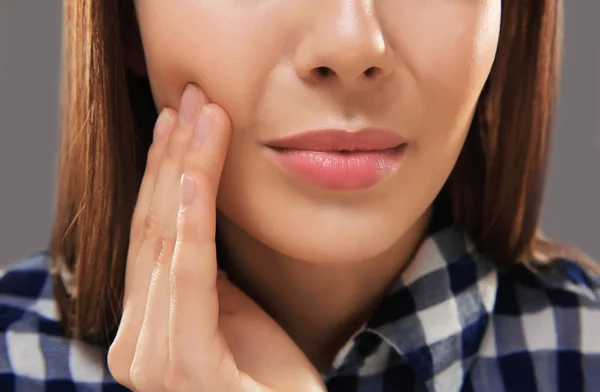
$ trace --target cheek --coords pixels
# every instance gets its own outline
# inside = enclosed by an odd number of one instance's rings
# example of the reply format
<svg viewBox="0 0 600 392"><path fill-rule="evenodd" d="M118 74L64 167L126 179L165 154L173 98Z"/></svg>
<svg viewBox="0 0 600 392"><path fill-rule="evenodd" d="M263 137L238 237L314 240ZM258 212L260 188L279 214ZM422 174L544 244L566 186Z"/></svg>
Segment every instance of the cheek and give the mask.
<svg viewBox="0 0 600 392"><path fill-rule="evenodd" d="M413 191L409 193L398 192L404 211L422 211L434 199L449 176L461 151L470 126L478 99L493 64L497 48L500 25L501 4L499 0L450 1L432 0L411 6L410 12L397 10L396 15L402 15L391 34L403 77L399 86L400 111L408 120L400 119L406 124L414 142L408 151L404 170L398 178L397 189L408 188ZM389 1L400 6L401 2Z"/></svg>
<svg viewBox="0 0 600 392"><path fill-rule="evenodd" d="M235 127L247 127L262 89L268 79L271 71L282 56L285 43L280 38L292 35L285 33L286 18L281 18L282 12L274 7L258 6L254 4L241 5L237 2L230 0L203 2L180 2L188 5L165 5L164 0L138 1L137 12L146 60L147 69L156 105L159 109L166 106L177 107L186 83L195 82L205 91L211 101L220 105L228 112ZM274 18L273 14L277 14L280 18ZM256 54L260 47L260 55Z"/></svg>
<svg viewBox="0 0 600 392"><path fill-rule="evenodd" d="M406 52L405 63L413 77L419 93L424 110L433 111L436 117L445 124L463 128L466 122L470 121L470 115L491 69L496 53L500 24L501 5L499 0L476 0L472 1L437 1L425 2L420 6L415 6L410 15L412 22L406 21L406 31L402 34L395 35L400 41L401 50Z"/></svg>
<svg viewBox="0 0 600 392"><path fill-rule="evenodd" d="M416 144L414 159L417 171L421 173L430 173L432 177L439 176L439 182L444 182L460 152L470 125L478 98L490 72L496 53L500 26L501 0L448 1L434 0L412 6L410 12L397 13L402 19L396 26L397 30L393 35L398 52L403 54L400 61L410 76L404 79L408 93L402 97L406 107L412 107Z"/></svg>

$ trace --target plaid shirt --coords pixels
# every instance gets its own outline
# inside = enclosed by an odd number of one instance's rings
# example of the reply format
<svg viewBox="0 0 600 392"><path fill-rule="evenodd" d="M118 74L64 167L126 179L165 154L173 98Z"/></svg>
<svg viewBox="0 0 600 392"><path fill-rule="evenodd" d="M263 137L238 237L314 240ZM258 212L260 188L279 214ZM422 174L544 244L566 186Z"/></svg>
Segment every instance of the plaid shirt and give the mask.
<svg viewBox="0 0 600 392"><path fill-rule="evenodd" d="M534 391L557 392L600 391L600 278L571 261L560 259L549 265L529 269L521 265L500 269L478 254L467 240L451 227L427 236L412 262L369 320L339 352L330 371L323 375L330 391L354 392L407 391L467 392L474 391ZM99 348L63 337L52 295L46 254L40 252L6 271L0 280L0 391L126 391L124 387L117 385L108 372L105 353Z"/></svg>

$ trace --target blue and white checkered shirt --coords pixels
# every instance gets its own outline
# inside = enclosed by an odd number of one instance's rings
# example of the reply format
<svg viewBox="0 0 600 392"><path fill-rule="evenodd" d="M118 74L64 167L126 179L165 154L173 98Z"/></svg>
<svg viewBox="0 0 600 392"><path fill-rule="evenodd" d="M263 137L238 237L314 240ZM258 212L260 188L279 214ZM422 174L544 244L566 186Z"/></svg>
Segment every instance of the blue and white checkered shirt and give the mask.
<svg viewBox="0 0 600 392"><path fill-rule="evenodd" d="M600 278L571 261L560 258L549 265L530 269L520 265L501 270L485 259L455 229L447 228L427 237L412 262L369 320L339 352L330 371L323 375L330 391L351 392L425 391L448 392L462 391L559 392L600 391ZM3 273L0 283L0 391L126 391L110 377L102 349L77 341L64 339L52 294L46 255L40 252Z"/></svg>

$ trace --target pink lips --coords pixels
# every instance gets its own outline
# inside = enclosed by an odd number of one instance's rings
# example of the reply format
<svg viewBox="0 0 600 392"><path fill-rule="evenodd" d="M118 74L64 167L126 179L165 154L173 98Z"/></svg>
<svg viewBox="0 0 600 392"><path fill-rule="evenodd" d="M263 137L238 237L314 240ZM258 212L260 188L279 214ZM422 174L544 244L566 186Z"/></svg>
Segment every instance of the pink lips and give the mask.
<svg viewBox="0 0 600 392"><path fill-rule="evenodd" d="M406 142L403 137L393 131L374 129L368 129L355 132L349 132L338 130L311 131L267 142L272 157L285 169L301 179L323 188L340 190L345 189L362 189L371 187L392 173L397 169L404 154Z"/></svg>

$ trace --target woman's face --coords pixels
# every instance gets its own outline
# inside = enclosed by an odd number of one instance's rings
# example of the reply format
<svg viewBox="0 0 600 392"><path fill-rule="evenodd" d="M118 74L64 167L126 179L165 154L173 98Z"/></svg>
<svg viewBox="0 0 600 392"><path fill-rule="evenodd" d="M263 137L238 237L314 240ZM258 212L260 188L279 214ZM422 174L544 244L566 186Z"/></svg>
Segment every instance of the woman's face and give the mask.
<svg viewBox="0 0 600 392"><path fill-rule="evenodd" d="M233 134L219 190L217 207L230 222L272 249L297 259L318 262L352 261L372 257L395 244L425 214L451 172L463 144L480 93L496 55L502 0L179 0L135 0L148 73L157 107L177 107L186 83L196 82L211 100L224 108L232 120ZM331 178L310 179L294 174L274 158L274 150L266 146L269 141L310 130L338 129L353 132L365 128L386 129L403 137L407 144L388 162L375 154L374 161L355 163L368 153L358 152L337 159L334 153L315 155ZM379 181L352 181L371 169L390 165L395 170L379 170Z"/></svg>

